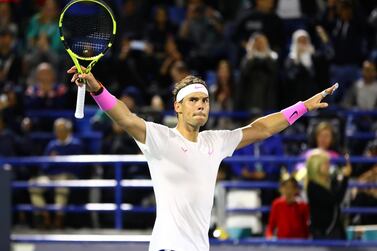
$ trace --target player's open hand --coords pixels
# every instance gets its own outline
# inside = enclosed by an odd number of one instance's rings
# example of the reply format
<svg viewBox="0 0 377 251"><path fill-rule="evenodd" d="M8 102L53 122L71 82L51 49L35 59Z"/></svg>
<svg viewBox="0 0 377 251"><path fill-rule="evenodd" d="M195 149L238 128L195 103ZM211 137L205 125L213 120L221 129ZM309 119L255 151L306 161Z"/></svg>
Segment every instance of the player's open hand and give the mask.
<svg viewBox="0 0 377 251"><path fill-rule="evenodd" d="M67 72L73 74L71 81L76 83L76 85L81 86L84 84L86 84L86 90L90 92L94 92L100 89L100 85L101 86L92 73L79 73L77 70L76 66L72 66ZM81 67L82 71L85 72L86 68L82 66ZM81 81L82 79L86 81Z"/></svg>
<svg viewBox="0 0 377 251"><path fill-rule="evenodd" d="M328 95L332 95L339 85L337 83L332 86L317 94L303 102L308 110L309 111L315 110L317 109L324 108L328 107L328 103L321 101Z"/></svg>

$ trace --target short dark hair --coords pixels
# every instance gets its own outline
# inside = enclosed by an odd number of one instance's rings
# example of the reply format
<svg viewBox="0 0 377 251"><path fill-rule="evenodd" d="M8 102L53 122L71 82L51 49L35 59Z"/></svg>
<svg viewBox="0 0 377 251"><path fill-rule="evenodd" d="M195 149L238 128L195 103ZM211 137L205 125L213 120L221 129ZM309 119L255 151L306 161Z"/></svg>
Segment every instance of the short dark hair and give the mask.
<svg viewBox="0 0 377 251"><path fill-rule="evenodd" d="M201 78L191 75L189 75L187 76L175 84L174 88L172 92L174 99L175 102L176 100L176 98L179 91L180 90L185 87L192 84L201 84L205 86L208 92L208 87L204 80L201 79Z"/></svg>
<svg viewBox="0 0 377 251"><path fill-rule="evenodd" d="M280 186L283 186L287 184L287 183L291 183L292 184L297 188L299 188L299 184L297 180L292 176L289 176L289 177L280 181Z"/></svg>

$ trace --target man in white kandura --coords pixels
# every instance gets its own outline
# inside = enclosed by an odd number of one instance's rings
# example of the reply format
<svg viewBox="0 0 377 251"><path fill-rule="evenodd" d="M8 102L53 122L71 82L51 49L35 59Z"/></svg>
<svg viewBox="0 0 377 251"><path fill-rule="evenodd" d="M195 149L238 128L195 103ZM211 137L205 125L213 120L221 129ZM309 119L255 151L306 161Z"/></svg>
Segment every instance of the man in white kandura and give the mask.
<svg viewBox="0 0 377 251"><path fill-rule="evenodd" d="M234 150L264 139L283 130L308 111L328 107L327 103L320 102L326 95L331 94L337 88L337 84L303 102L298 103L279 112L261 118L242 128L231 130L210 130L199 132L200 128L207 122L209 113L209 98L207 84L202 80L193 76L188 76L176 83L173 91L174 99L174 108L178 118L177 128L169 128L163 125L145 121L129 111L125 104L114 97L95 78L92 74L78 74L74 66L67 73L73 73L72 82L81 85L77 78L87 79L87 89L102 110L134 138L147 159L153 183L157 206L157 214L148 251L172 250L177 251L209 251L208 233L216 179L219 164L225 158L232 155Z"/></svg>

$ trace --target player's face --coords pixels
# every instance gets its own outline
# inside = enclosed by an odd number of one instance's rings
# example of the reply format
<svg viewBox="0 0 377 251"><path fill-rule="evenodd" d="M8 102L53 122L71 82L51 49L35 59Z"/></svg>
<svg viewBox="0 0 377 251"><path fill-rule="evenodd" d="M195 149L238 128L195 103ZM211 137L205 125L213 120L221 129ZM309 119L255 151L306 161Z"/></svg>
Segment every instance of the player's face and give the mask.
<svg viewBox="0 0 377 251"><path fill-rule="evenodd" d="M185 97L182 102L178 103L176 107L176 111L180 114L179 118L186 122L194 127L199 127L204 126L208 119L209 109L209 98L206 94L199 92L195 92Z"/></svg>

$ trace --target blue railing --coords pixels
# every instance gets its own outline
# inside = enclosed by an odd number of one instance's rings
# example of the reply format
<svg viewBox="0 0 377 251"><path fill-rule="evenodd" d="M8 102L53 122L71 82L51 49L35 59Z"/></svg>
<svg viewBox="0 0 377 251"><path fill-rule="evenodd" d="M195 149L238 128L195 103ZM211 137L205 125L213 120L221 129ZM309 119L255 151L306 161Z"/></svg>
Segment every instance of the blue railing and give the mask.
<svg viewBox="0 0 377 251"><path fill-rule="evenodd" d="M115 203L89 203L82 205L69 205L63 208L60 208L53 205L49 205L42 209L53 211L62 210L72 212L101 211L102 212L115 212L114 216L115 220L115 229L123 229L122 216L123 212L148 213L154 213L156 208L150 207L139 207L122 203L122 198L123 188L131 189L152 188L152 182L149 180L122 180L122 169L125 164L145 164L145 157L141 155L77 155L75 156L35 157L11 158L0 158L0 165L8 164L16 168L19 166L34 166L38 164L81 165L96 164L111 165L115 170L115 175L114 180L104 180L100 179L94 180L81 180L53 181L46 183L23 181L12 181L12 189L25 189L31 187L37 187L50 188L59 187L82 188L97 188L114 189L115 197ZM257 162L294 163L305 160L299 157L281 157L277 158L273 156L254 157L239 156L225 159L224 162L228 163L247 162ZM226 181L219 183L226 189L276 189L278 184L274 182L253 182ZM270 207L260 207L262 208L244 209L239 209L235 208L226 210L229 213L245 213L268 212ZM376 214L377 210L373 208L345 208L344 213L361 213ZM377 158L368 158L357 156L350 156L351 163L377 163ZM377 183L362 183L350 182L349 187L364 188L377 188ZM41 210L30 205L20 204L22 205L15 205L14 210L26 211ZM338 158L331 161L338 163L344 163L344 158Z"/></svg>

